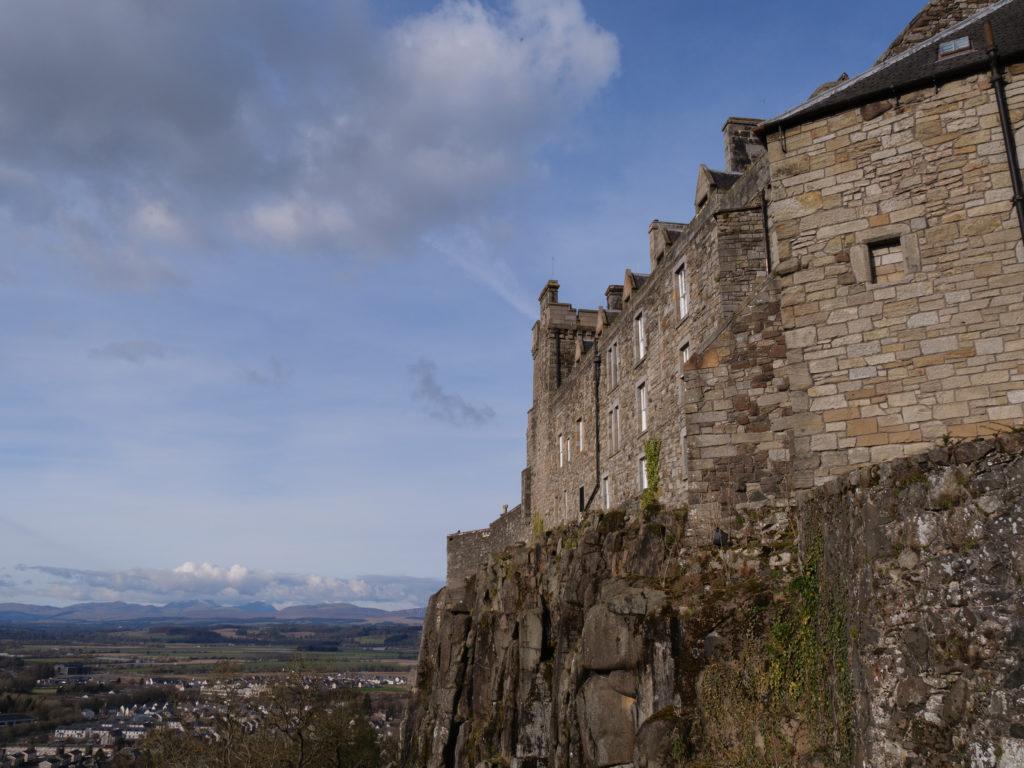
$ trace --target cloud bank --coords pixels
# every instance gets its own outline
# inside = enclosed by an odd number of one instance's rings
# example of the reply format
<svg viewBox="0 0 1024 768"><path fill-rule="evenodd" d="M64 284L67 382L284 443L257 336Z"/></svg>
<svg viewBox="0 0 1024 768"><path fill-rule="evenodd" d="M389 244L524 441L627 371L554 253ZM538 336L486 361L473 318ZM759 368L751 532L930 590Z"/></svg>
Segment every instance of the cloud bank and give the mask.
<svg viewBox="0 0 1024 768"><path fill-rule="evenodd" d="M461 220L536 170L535 154L608 82L619 66L616 37L588 20L579 0L512 0L499 11L474 0L446 0L432 10L384 28L374 21L368 2L307 0L294 5L254 0L180 0L142 4L129 0L59 0L55 3L16 3L7 8L0 34L0 148L0 209L16 232L60 233L53 250L71 250L84 266L111 284L134 287L180 280L169 246L212 247L227 240L262 246L369 254L398 252L423 235Z"/></svg>
<svg viewBox="0 0 1024 768"><path fill-rule="evenodd" d="M208 600L225 605L237 605L253 602L267 602L279 607L327 602L346 602L393 607L417 607L425 605L429 596L443 585L440 580L397 576L365 576L343 579L312 574L299 574L253 570L237 564L226 568L208 563L186 562L173 569L88 570L47 566L19 566L11 573L0 573L0 588L10 594L30 594L34 598L65 603L122 601L149 604L160 604L188 600Z"/></svg>

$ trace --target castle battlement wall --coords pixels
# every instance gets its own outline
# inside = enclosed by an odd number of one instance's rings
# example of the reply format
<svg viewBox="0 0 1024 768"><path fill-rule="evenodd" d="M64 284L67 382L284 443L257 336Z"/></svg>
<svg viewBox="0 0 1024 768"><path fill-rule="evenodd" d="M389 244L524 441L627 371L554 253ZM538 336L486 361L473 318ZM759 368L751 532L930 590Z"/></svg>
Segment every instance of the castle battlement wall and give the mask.
<svg viewBox="0 0 1024 768"><path fill-rule="evenodd" d="M1024 0L1012 0L979 11L949 31L969 41L955 68L940 56L945 27L931 18L914 23L940 32L852 79L825 84L808 102L768 122L730 117L725 126L726 170L698 169L693 219L687 223L651 222L649 275L625 270L622 284L609 286L604 307L579 309L558 300L558 283L550 280L540 295L539 321L533 326L533 403L528 416L523 516L550 528L578 519L585 509L638 510L645 484L646 445L660 446L659 505L688 509L691 531L729 529L738 510L771 502L789 504L801 493L861 466L916 454L943 440L988 435L1024 424L1024 224L1018 227L1009 162L1018 152L1012 136L1024 133ZM1004 125L985 54L982 24L991 21L1006 70ZM480 543L476 537L454 547L459 562Z"/></svg>

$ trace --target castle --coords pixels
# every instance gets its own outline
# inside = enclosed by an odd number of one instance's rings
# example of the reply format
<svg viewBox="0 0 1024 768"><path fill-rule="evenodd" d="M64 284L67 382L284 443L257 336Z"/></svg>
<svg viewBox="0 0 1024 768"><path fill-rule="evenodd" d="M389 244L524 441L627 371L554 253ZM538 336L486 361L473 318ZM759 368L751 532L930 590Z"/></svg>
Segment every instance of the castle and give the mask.
<svg viewBox="0 0 1024 768"><path fill-rule="evenodd" d="M558 283L550 280L539 296L540 318L533 328L533 403L529 412L521 505L501 516L489 529L449 535L448 585L468 575L491 553L529 539L536 526L555 527L593 509L637 509L643 502L687 510L695 536L727 529L736 509L787 500L860 466L911 455L944 440L979 437L1024 425L1024 195L1020 168L1024 143L1024 0L932 0L865 73L824 85L807 101L768 121L730 117L724 125L725 170L698 169L694 217L687 223L652 222L649 273L625 272L623 283L608 286L603 307L581 310L559 300Z"/></svg>

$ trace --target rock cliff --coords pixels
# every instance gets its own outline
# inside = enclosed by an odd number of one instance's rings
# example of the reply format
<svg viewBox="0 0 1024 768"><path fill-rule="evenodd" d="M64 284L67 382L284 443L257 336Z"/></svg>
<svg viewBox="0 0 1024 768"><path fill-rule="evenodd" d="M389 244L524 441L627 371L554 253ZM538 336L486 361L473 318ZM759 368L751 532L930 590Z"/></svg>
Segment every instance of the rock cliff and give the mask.
<svg viewBox="0 0 1024 768"><path fill-rule="evenodd" d="M559 766L962 766L1024 766L1024 502L1024 435L1012 435L937 448L924 456L860 470L823 487L791 509L770 508L722 521L730 538L719 546L688 534L685 510L647 512L634 519L613 511L535 536L533 543L512 548L486 563L463 585L451 585L434 596L428 609L414 694L404 734L404 760L407 766Z"/></svg>

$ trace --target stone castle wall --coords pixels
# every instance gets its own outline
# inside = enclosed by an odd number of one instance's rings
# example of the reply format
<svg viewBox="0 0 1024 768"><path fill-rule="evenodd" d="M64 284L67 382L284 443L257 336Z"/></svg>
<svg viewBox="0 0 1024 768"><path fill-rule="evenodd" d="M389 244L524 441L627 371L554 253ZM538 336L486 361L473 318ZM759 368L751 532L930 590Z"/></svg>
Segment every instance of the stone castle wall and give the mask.
<svg viewBox="0 0 1024 768"><path fill-rule="evenodd" d="M836 111L766 135L760 144L751 120L731 118L724 128L728 170L699 169L694 220L686 224L654 222L650 230L650 275L626 273L623 284L609 286L605 307L581 310L558 300L558 283L550 282L540 296L540 319L533 329L534 397L528 420L522 515L551 527L577 520L584 509L637 510L643 486L641 459L648 439L661 442L660 503L667 508L688 508L691 531L725 527L732 509L791 498L855 468L920 453L944 439L983 436L1010 429L1024 421L1024 248L1011 204L1012 192L993 88L987 75L973 75ZM454 539L455 574L497 552L503 543L486 531ZM1024 64L1008 68L1007 94L1012 126L1024 135ZM678 273L685 273L687 308L681 311Z"/></svg>
<svg viewBox="0 0 1024 768"><path fill-rule="evenodd" d="M459 585L475 573L492 555L529 540L531 529L530 515L520 505L505 512L487 528L449 534L447 538L447 569L446 580L449 585Z"/></svg>
<svg viewBox="0 0 1024 768"><path fill-rule="evenodd" d="M865 463L876 463L921 451L944 437L970 437L1008 430L1024 418L1024 340L1020 337L1024 318L1024 248L1010 201L1012 195L995 99L986 76L976 76L844 112L793 129L769 139L772 190L771 221L779 255L780 298L793 410L802 414L800 427L794 431L794 487L808 488ZM872 278L871 250L888 242L902 249L901 274L888 281ZM1024 118L1024 66L1017 65L1007 90L1012 119L1019 125Z"/></svg>

